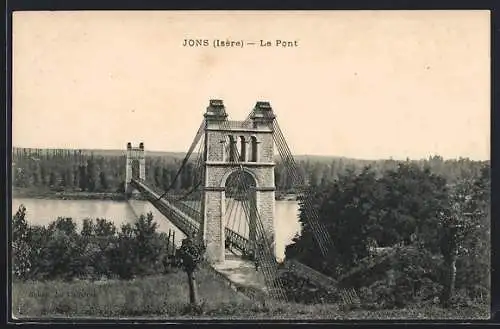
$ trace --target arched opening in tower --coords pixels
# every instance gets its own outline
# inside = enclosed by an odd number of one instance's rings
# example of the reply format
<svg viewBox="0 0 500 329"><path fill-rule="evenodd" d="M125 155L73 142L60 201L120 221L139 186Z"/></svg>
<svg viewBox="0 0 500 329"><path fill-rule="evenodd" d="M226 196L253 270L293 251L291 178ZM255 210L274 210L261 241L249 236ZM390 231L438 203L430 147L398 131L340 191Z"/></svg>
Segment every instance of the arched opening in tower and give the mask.
<svg viewBox="0 0 500 329"><path fill-rule="evenodd" d="M256 192L255 190L256 184L254 177L246 171L236 170L228 176L225 185L225 208L224 219L226 227L248 239L255 241L256 231L256 219L257 215Z"/></svg>
<svg viewBox="0 0 500 329"><path fill-rule="evenodd" d="M132 172L132 178L138 180L140 177L140 167L139 160L134 159L131 164Z"/></svg>

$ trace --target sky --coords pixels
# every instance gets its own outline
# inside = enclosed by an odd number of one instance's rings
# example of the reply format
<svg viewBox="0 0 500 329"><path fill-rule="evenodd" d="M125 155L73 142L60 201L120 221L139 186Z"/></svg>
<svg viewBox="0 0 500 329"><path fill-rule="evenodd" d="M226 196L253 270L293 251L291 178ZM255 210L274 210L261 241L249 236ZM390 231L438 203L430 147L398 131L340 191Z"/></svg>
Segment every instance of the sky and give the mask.
<svg viewBox="0 0 500 329"><path fill-rule="evenodd" d="M13 133L13 145L18 147L59 148L125 149L127 142L144 142L146 150L163 151L187 151L201 122L210 98L222 99L231 120L243 120L259 99L270 102L293 154L328 155L367 159L394 158L426 158L431 155L440 155L446 158L467 157L478 160L490 159L490 15L488 11L463 11L429 11L187 12L150 11L104 12L15 12L13 19ZM241 48L183 47L183 39L208 39L211 46L213 39L253 41L259 44ZM275 47L275 40L297 41L297 47ZM260 40L270 40L273 47L259 47Z"/></svg>

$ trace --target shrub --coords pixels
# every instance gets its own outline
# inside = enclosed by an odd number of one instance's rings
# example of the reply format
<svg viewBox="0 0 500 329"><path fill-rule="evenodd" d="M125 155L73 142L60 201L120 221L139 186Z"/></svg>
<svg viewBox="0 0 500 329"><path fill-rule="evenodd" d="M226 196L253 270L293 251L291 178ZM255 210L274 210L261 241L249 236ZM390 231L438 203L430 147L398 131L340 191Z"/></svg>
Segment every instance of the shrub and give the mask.
<svg viewBox="0 0 500 329"><path fill-rule="evenodd" d="M383 268L385 275L373 282L368 281L368 284L360 288L360 297L364 305L368 308L403 308L411 304L420 303L426 303L432 301L438 296L442 289L440 272L439 269L443 260L434 256L425 249L411 248L400 248L393 255L390 260L390 267ZM367 274L374 270L371 268L367 270Z"/></svg>
<svg viewBox="0 0 500 329"><path fill-rule="evenodd" d="M75 278L94 279L117 277L124 279L131 279L135 277L164 272L164 265L161 261L167 257L167 249L168 235L157 232L157 225L151 213L146 216L141 215L133 225L129 224L123 225L118 233L113 223L104 219L85 219L80 232L76 231L77 224L70 218L61 217L46 226L29 226L25 218L26 210L22 205L13 218L13 268L15 278L23 280L30 279L61 279L70 280Z"/></svg>
<svg viewBox="0 0 500 329"><path fill-rule="evenodd" d="M14 277L20 279L27 279L32 269L32 265L30 257L29 234L29 228L25 217L26 215L26 209L24 205L20 205L19 209L13 217L12 222L12 256Z"/></svg>

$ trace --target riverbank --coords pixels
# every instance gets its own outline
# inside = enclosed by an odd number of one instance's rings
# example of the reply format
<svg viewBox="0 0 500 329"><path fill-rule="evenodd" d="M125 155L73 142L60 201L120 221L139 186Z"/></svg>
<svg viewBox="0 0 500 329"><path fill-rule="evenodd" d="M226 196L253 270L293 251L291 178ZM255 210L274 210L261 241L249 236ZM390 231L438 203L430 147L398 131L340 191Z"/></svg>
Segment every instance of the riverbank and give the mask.
<svg viewBox="0 0 500 329"><path fill-rule="evenodd" d="M88 319L201 319L244 319L311 320L318 319L345 320L349 319L376 320L402 319L406 320L420 319L487 319L490 315L488 305L445 309L435 306L412 307L403 309L379 310L349 309L337 304L303 305L305 304L277 302L270 300L265 303L254 301L235 291L219 278L200 268L196 276L199 298L201 302L201 311L191 309L188 305L188 285L186 275L183 271L135 279L131 281L113 280L92 282L86 281L65 282L61 281L33 282L14 282L12 290L13 295L12 304L14 316L19 319L43 318Z"/></svg>
<svg viewBox="0 0 500 329"><path fill-rule="evenodd" d="M117 192L98 192L76 191L58 191L47 189L20 188L16 187L12 189L12 198L52 199L61 200L102 200L123 201L127 199L125 194ZM285 194L277 192L275 200L278 201L297 201L299 197L295 194ZM138 193L134 193L128 199L141 200L146 201L145 197Z"/></svg>
<svg viewBox="0 0 500 329"><path fill-rule="evenodd" d="M65 191L43 190L28 189L14 188L12 191L12 198L50 199L63 200L102 200L123 201L127 199L125 194L116 192L98 192L76 191ZM129 198L137 200L146 200L143 196L139 194L134 194Z"/></svg>
<svg viewBox="0 0 500 329"><path fill-rule="evenodd" d="M56 316L75 317L83 316L110 317L137 316L153 316L164 315L168 318L182 315L188 313L189 289L186 274L180 270L172 270L170 273L139 278L132 280L104 280L98 281L76 280L69 282L59 280L51 281L44 281L14 282L12 288L12 303L14 315L19 318L30 317ZM250 306L253 302L240 293L233 290L228 284L205 269L200 268L196 274L199 297L204 308L208 311L220 308L226 309L228 305L243 309Z"/></svg>

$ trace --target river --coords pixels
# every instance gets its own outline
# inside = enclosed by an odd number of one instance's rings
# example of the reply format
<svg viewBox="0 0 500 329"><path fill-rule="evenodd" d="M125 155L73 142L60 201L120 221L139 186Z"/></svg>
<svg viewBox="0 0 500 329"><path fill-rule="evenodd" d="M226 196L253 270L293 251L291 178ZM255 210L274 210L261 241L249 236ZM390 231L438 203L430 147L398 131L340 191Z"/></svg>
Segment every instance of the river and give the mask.
<svg viewBox="0 0 500 329"><path fill-rule="evenodd" d="M148 212L152 212L160 230L166 232L170 229L175 230L177 243L184 235L164 216L149 202L136 200L122 201L98 200L64 200L48 199L14 198L12 201L12 210L14 214L22 203L26 207L27 215L27 221L31 224L46 225L59 217L71 217L76 221L80 228L84 218L103 218L113 221L118 228L125 223L133 223L140 214L144 214ZM275 206L276 258L281 260L284 256L285 246L290 243L296 233L300 232L300 225L298 219L298 202L294 201L276 201ZM245 235L246 231L241 233Z"/></svg>

